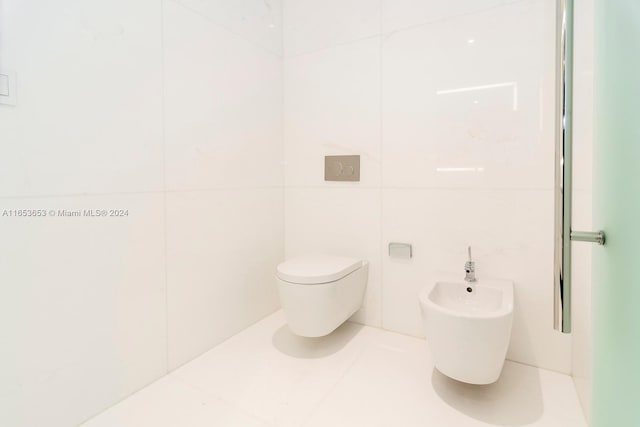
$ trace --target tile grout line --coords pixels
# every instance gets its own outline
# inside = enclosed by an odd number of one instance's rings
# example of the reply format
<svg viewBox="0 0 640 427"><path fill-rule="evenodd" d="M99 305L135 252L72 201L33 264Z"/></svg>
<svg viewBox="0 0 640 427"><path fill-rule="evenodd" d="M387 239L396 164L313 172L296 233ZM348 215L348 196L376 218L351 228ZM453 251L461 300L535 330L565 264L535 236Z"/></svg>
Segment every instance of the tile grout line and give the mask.
<svg viewBox="0 0 640 427"><path fill-rule="evenodd" d="M176 373L169 373L167 377L180 383L186 387L201 394L207 401L212 400L217 400L229 406L235 410L244 414L245 415L260 421L270 426L272 426L271 422L245 409L234 402L194 383Z"/></svg>
<svg viewBox="0 0 640 427"><path fill-rule="evenodd" d="M273 51L270 49L252 40L238 32L228 27L213 20L207 16L192 7L185 4L179 0L170 0L204 20L217 27L239 38L257 48L265 52L275 56L283 60L284 55ZM283 28L280 28L280 31L283 32Z"/></svg>
<svg viewBox="0 0 640 427"><path fill-rule="evenodd" d="M325 186L313 184L313 185L303 185L287 185L286 189L307 189L318 190L322 189L331 190L376 190L380 189L385 190L412 191L473 191L486 192L491 191L500 192L521 191L538 192L553 191L553 187L484 187L462 186L457 187L437 186L379 186L375 185L359 186L339 185ZM589 190L574 190L579 191L583 193L589 192Z"/></svg>
<svg viewBox="0 0 640 427"><path fill-rule="evenodd" d="M0 202L4 202L37 199L56 199L89 197L107 197L145 195L161 195L164 193L171 194L205 192L216 192L236 190L241 191L272 190L280 190L284 187L280 185L268 186L228 187L194 188L175 190L159 190L119 192L77 193L64 193L40 195L12 196L0 196ZM418 191L462 191L495 192L503 193L514 192L546 192L553 191L553 188L539 187L517 188L512 188L506 187L502 188L456 187L431 187L427 186L405 187L379 187L375 186L365 187L339 186L326 187L319 185L285 185L284 190L361 190L366 191L379 190ZM588 194L590 190L573 190L583 193Z"/></svg>
<svg viewBox="0 0 640 427"><path fill-rule="evenodd" d="M165 85L166 81L165 68L165 15L166 11L165 4L165 0L160 0L161 6L161 98L161 102L162 106L161 111L162 144L163 181L163 229L164 249L163 253L164 259L163 267L164 275L165 287L164 291L165 295L165 376L170 372L169 360L170 356L169 333L169 290L168 267L168 203L166 162L167 154L166 131L166 102Z"/></svg>
<svg viewBox="0 0 640 427"><path fill-rule="evenodd" d="M37 199L58 198L91 197L125 196L142 195L160 195L164 193L169 193L211 192L226 191L234 190L241 191L268 190L281 189L281 185L271 185L269 186L257 186L235 187L226 186L224 187L216 187L175 189L144 190L138 191L106 192L100 192L90 193L86 192L72 193L40 194L17 196L0 196L0 201ZM163 173L163 180L165 179Z"/></svg>
<svg viewBox="0 0 640 427"><path fill-rule="evenodd" d="M384 234L383 230L384 226L383 220L384 216L384 203L383 199L384 195L383 189L384 177L384 87L384 72L383 49L384 40L383 31L383 20L384 0L379 0L379 28L380 32L379 45L379 100L380 104L379 109L379 133L380 131L379 162L380 173L379 180L379 197L380 209L378 214L379 220L379 260L380 266L379 313L380 317L379 322L381 329L384 325L384 298L383 298L385 286L384 279Z"/></svg>
<svg viewBox="0 0 640 427"><path fill-rule="evenodd" d="M521 2L532 1L541 1L539 0L509 0L503 3L481 8L473 11L456 13L451 15L446 15L439 18L424 21L413 24L403 26L392 30L386 31L382 30L383 39L389 38L401 32L415 30L430 25L437 25L457 19L471 16L510 6Z"/></svg>
<svg viewBox="0 0 640 427"><path fill-rule="evenodd" d="M376 32L376 33L370 35L364 36L341 42L334 43L330 45L299 52L291 55L283 55L284 60L288 60L297 58L302 56L314 54L327 50L348 46L360 42L374 39L382 35Z"/></svg>
<svg viewBox="0 0 640 427"><path fill-rule="evenodd" d="M329 388L322 398L318 401L302 420L301 426L304 427L309 419L316 411L326 400L333 392L339 384L343 381L346 376L360 360L365 351L372 345L370 341L366 341L365 343L357 354L352 361L336 380L333 385ZM365 328L370 328L376 330L376 335L382 334L383 329L366 325L361 325Z"/></svg>
<svg viewBox="0 0 640 427"><path fill-rule="evenodd" d="M281 24L282 28L281 35L281 48L283 54L281 60L281 77L282 81L281 94L281 155L281 169L282 177L281 181L282 187L282 247L281 261L285 261L287 254L287 184L287 168L286 157L287 153L286 142L286 80L286 67L284 51L284 29L285 25L284 8L287 4L283 2L280 8ZM279 300L277 305L281 306Z"/></svg>
<svg viewBox="0 0 640 427"><path fill-rule="evenodd" d="M325 50L352 44L377 37L381 37L383 40L401 32L414 30L424 26L443 23L451 20L473 15L512 5L518 3L533 0L510 0L504 3L492 6L481 8L477 10L469 12L464 12L442 17L437 19L429 20L385 31L382 15L384 0L380 0L380 18L379 29L377 33L355 38L348 40L331 44L324 46L301 51L291 55L287 55L283 47L282 59L286 60L305 55L317 53ZM185 6L187 8L195 13L199 13ZM283 37L284 35L284 21L283 23Z"/></svg>

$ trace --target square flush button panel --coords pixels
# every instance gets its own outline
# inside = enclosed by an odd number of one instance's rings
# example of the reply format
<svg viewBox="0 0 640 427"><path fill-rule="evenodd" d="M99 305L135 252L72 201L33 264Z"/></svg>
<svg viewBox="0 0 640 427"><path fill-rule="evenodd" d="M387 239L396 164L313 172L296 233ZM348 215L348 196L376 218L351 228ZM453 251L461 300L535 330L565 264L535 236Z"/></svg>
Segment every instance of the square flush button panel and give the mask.
<svg viewBox="0 0 640 427"><path fill-rule="evenodd" d="M11 105L16 105L16 82L15 73L4 70L0 70L0 104Z"/></svg>
<svg viewBox="0 0 640 427"><path fill-rule="evenodd" d="M342 156L325 156L325 172L324 181L341 181L360 182L360 155L344 155Z"/></svg>

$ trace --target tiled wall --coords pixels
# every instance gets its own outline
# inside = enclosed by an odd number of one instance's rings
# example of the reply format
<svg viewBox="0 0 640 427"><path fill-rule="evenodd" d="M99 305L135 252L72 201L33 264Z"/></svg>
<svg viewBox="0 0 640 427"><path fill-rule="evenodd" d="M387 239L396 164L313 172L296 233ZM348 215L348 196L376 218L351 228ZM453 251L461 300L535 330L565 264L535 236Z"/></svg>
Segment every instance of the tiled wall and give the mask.
<svg viewBox="0 0 640 427"><path fill-rule="evenodd" d="M575 4L574 85L574 133L573 146L574 162L573 175L574 179L573 206L573 228L577 230L592 230L592 203L593 195L592 179L593 155L594 61L594 0L585 0ZM592 323L591 301L592 281L591 255L593 244L574 242L572 246L572 375L586 418L590 419L591 385Z"/></svg>
<svg viewBox="0 0 640 427"><path fill-rule="evenodd" d="M281 13L278 1L257 2L146 0L79 1L7 0L0 2L0 68L16 71L18 98L17 107L0 105L0 214L7 209L128 209L128 218L21 218L0 216L0 338L0 426L66 427L75 425L244 328L278 307L272 271L283 256Z"/></svg>
<svg viewBox="0 0 640 427"><path fill-rule="evenodd" d="M467 246L472 245L478 277L511 278L516 286L515 322L508 357L525 363L570 373L570 339L552 329L554 124L554 2L543 0L499 1L396 0L368 1L284 0L285 185L285 252L287 256L321 251L369 259L370 277L364 308L354 316L357 321L413 335L422 335L417 293L440 277L452 275L463 277ZM358 154L362 155L361 183L332 183L323 181L323 155ZM387 245L391 241L410 242L415 250L411 261L388 258Z"/></svg>
<svg viewBox="0 0 640 427"><path fill-rule="evenodd" d="M229 2L200 2L167 0L164 5L165 130L167 209L167 254L169 369L177 367L277 308L278 303L272 272L283 257L282 128L282 60L278 49L281 40L280 9L278 2L243 3L236 6Z"/></svg>
<svg viewBox="0 0 640 427"><path fill-rule="evenodd" d="M182 364L271 311L278 305L272 278L274 266L286 255L323 251L369 259L370 279L364 308L354 318L361 322L414 335L422 335L416 294L439 277L452 274L462 276L467 244L473 246L479 277L508 277L516 282L516 316L509 358L565 372L570 370L570 339L552 331L553 2L542 0L432 0L286 0L281 14L280 0L250 2L169 0L62 2L4 0L0 5L0 67L18 73L18 106L0 106L0 209L129 209L127 218L0 218L3 245L0 251L0 329L6 351L0 352L0 425L71 426ZM325 183L322 175L324 154L361 154L361 183ZM411 242L416 256L410 261L389 259L386 246L391 241ZM574 338L574 371L587 373L588 361L575 355L588 347L588 338ZM284 123L285 190L283 194L282 139ZM589 204L590 187L586 188L578 203ZM575 313L586 326L588 309Z"/></svg>

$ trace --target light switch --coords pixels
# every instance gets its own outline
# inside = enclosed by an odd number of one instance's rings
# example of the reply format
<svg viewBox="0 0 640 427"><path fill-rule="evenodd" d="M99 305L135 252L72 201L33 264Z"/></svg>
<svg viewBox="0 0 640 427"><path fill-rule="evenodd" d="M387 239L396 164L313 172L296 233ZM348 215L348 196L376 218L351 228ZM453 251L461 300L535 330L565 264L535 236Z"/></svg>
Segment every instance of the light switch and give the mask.
<svg viewBox="0 0 640 427"><path fill-rule="evenodd" d="M0 104L16 106L16 75L14 72L4 69L5 70L0 69Z"/></svg>
<svg viewBox="0 0 640 427"><path fill-rule="evenodd" d="M9 76L5 74L0 74L0 96L7 96L7 98L10 94L9 85Z"/></svg>

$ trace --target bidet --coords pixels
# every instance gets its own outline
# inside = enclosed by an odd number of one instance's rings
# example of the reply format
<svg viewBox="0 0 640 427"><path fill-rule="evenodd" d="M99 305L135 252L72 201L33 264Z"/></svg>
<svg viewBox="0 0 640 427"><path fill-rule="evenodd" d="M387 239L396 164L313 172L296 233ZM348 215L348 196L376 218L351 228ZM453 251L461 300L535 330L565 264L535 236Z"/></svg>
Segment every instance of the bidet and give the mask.
<svg viewBox="0 0 640 427"><path fill-rule="evenodd" d="M500 376L509 343L513 316L513 281L480 279L473 282L473 286L469 292L470 283L466 281L439 281L421 292L419 298L424 324L427 342L436 367L442 373L456 380L473 384L487 384L495 382Z"/></svg>

